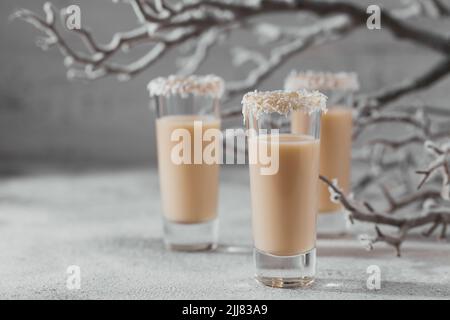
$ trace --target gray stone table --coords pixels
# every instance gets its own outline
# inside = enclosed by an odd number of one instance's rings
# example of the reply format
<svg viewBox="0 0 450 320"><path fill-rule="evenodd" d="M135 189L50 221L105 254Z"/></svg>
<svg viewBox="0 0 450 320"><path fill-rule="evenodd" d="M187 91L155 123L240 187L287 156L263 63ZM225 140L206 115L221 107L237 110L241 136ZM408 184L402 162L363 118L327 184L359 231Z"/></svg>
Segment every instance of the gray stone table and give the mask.
<svg viewBox="0 0 450 320"><path fill-rule="evenodd" d="M342 239L319 239L318 244L318 279L311 289L273 289L261 286L252 279L253 262L251 252L251 237L248 175L245 168L226 168L222 173L220 210L221 220L221 245L215 253L178 253L165 251L161 239L160 209L157 174L156 169L64 172L42 171L19 175L1 176L0 185L0 298L77 299L105 299L109 298L128 299L364 299L450 298L450 252L448 243L413 238L405 244L402 258L396 258L392 249L381 244L372 252L365 251L354 237ZM376 264L381 270L381 290L372 292L366 288L367 268ZM81 268L81 290L68 290L66 286L67 268L72 264Z"/></svg>

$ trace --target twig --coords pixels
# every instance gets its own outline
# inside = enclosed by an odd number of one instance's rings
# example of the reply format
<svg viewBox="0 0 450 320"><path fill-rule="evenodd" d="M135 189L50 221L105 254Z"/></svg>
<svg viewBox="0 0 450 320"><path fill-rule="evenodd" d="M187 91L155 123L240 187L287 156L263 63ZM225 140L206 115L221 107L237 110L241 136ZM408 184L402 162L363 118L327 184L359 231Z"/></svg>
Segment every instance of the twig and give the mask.
<svg viewBox="0 0 450 320"><path fill-rule="evenodd" d="M373 242L384 242L392 246L396 249L397 255L400 256L400 249L401 245L409 231L421 227L437 223L441 224L450 222L450 208L446 210L430 210L422 216L407 218L396 218L390 215L389 215L375 211L371 205L371 210L367 210L367 206L361 206L353 200L350 200L340 189L324 176L320 176L320 180L327 184L328 186L337 196L335 196L349 213L350 217L355 221L368 222L372 223L376 225L377 237ZM385 225L395 227L398 229L398 236L390 236L383 233L381 231L377 225Z"/></svg>
<svg viewBox="0 0 450 320"><path fill-rule="evenodd" d="M384 185L380 186L383 194L386 199L389 205L388 209L384 212L390 214L398 212L399 210L411 205L419 202L423 202L429 199L439 199L441 196L441 192L438 190L425 190L406 195L397 200L395 198L391 193L389 189Z"/></svg>
<svg viewBox="0 0 450 320"><path fill-rule="evenodd" d="M407 79L395 85L391 84L375 93L361 96L356 99L358 105L363 106L360 111L363 116L369 112L378 111L386 107L388 103L393 101L409 93L417 91L428 87L443 79L450 74L450 60L448 57L450 54L447 54L447 58L440 61L423 74L411 79Z"/></svg>
<svg viewBox="0 0 450 320"><path fill-rule="evenodd" d="M443 188L442 196L445 198L449 197L448 193L449 193L448 189L450 182L450 171L447 157L448 157L450 150L450 144L446 144L440 147L431 142L426 143L426 147L430 152L434 154L435 158L430 164L427 169L421 170L417 170L416 173L423 176L417 188L420 189L429 179L433 174L439 171L441 173L443 184L442 188Z"/></svg>

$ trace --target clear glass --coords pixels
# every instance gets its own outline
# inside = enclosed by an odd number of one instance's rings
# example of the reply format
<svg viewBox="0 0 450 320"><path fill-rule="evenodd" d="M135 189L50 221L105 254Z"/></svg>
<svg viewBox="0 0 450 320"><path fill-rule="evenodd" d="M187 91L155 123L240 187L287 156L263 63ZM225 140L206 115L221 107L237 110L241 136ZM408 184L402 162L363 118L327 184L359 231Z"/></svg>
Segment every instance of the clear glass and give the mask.
<svg viewBox="0 0 450 320"><path fill-rule="evenodd" d="M220 162L207 162L203 157L204 149L213 143L216 148L216 152L220 152L221 141L216 137L205 143L204 135L209 130L220 130L219 105L219 100L208 96L182 95L156 96L155 98L157 151L158 155L158 166L164 229L164 241L167 248L174 250L192 251L216 249L218 238L218 219L217 215L219 175Z"/></svg>
<svg viewBox="0 0 450 320"><path fill-rule="evenodd" d="M256 269L255 276L257 280L266 285L273 287L306 287L313 283L316 269L316 221L318 198L318 185L320 140L320 111L309 112L299 111L303 113L306 130L302 133L292 133L289 119L291 115L281 115L277 113L264 114L258 119L252 114L247 115L250 179L252 211L252 222L254 245L254 257ZM269 162L263 155L270 155Z"/></svg>
<svg viewBox="0 0 450 320"><path fill-rule="evenodd" d="M347 193L350 192L351 182L351 159L352 137L352 109L353 91L332 90L321 90L328 98L327 104L328 112L322 115L321 126L320 174L326 177L330 180L337 180L338 186ZM319 211L317 223L318 236L337 236L346 234L348 231L348 222L344 211L340 203L333 202L330 198L330 193L327 185L321 181L319 183ZM305 130L303 115L298 112L294 112L291 118L291 127L294 132L301 133Z"/></svg>

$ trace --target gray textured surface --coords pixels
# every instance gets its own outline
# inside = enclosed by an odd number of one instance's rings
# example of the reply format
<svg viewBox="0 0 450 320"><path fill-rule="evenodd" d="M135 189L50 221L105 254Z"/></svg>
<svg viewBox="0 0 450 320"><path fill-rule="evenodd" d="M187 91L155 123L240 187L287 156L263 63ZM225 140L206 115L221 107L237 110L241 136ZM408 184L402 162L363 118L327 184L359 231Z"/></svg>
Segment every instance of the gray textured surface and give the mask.
<svg viewBox="0 0 450 320"><path fill-rule="evenodd" d="M249 195L245 168L224 169L221 190L221 244L219 252L203 253L181 253L167 252L162 245L157 175L155 170L139 170L72 173L46 173L0 178L0 298L42 298L59 299L100 298L225 299L306 299L342 299L359 298L363 299L450 298L450 253L448 244L410 239L405 246L403 258L396 258L391 248L377 246L375 252L367 252L352 238L337 240L318 240L318 279L312 288L305 290L270 289L257 284L252 278L253 261L249 250L251 245ZM376 264L382 269L382 289L377 292L367 290L365 285L367 277L366 267ZM77 291L66 290L66 268L70 265L80 265L82 278L81 289ZM241 253L227 253L228 246L239 246Z"/></svg>

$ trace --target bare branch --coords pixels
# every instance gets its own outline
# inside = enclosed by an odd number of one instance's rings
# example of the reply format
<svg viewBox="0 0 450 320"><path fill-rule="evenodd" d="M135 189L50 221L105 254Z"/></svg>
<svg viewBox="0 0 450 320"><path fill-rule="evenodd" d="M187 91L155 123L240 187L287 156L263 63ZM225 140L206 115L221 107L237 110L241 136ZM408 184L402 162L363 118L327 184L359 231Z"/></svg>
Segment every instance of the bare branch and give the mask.
<svg viewBox="0 0 450 320"><path fill-rule="evenodd" d="M415 78L405 80L395 85L390 85L383 89L382 89L375 93L368 96L364 95L358 98L357 101L358 105L363 106L360 111L363 115L369 111L379 110L386 107L387 103L391 102L405 95L428 87L443 79L450 74L450 61L447 54L447 58L440 61L423 74Z"/></svg>
<svg viewBox="0 0 450 320"><path fill-rule="evenodd" d="M229 97L241 94L253 88L260 83L272 73L274 69L279 67L294 55L314 45L320 44L324 42L337 39L351 31L351 21L344 16L339 16L326 19L324 19L311 26L302 28L297 34L297 38L285 45L274 48L271 52L269 57L265 58L256 52L249 52L249 56L261 56L257 61L257 67L253 70L249 72L247 78L243 80L229 83L227 85Z"/></svg>
<svg viewBox="0 0 450 320"><path fill-rule="evenodd" d="M399 200L396 200L389 190L385 185L382 185L382 192L386 199L389 205L388 209L384 212L387 213L392 214L399 211L399 210L409 206L413 204L421 203L426 200L433 199L439 199L441 196L441 192L438 190L425 190L412 193L400 198Z"/></svg>
<svg viewBox="0 0 450 320"><path fill-rule="evenodd" d="M366 18L365 8L347 2L301 1L283 2L266 0L258 2L250 1L214 1L206 0L170 5L164 1L124 0L130 4L136 15L140 26L126 33L116 34L109 44L103 46L95 42L90 32L85 29L75 31L84 41L91 55L83 54L72 50L54 27L54 11L47 2L45 9L46 20L29 11L20 9L14 16L31 23L48 35L43 46L58 45L63 55L67 57L66 61L81 64L82 70L72 70L71 74L83 75L86 79L94 79L112 74L120 74L122 80L133 76L150 67L159 56L156 52L164 53L170 48L198 37L208 30L235 24L247 25L252 18L273 13L309 12L322 16L341 14L341 24L329 27L323 26L323 30L314 30L308 28L288 45L275 48L265 64L261 64L244 80L230 84L231 96L258 84L286 59L314 44L333 39L344 35L357 26L365 26ZM448 54L450 47L448 39L436 33L416 28L404 23L403 20L423 13L422 7L410 6L402 9L382 12L384 24L395 36L411 41L434 50ZM118 51L125 47L128 48L137 43L151 43L155 46L146 56L128 65L119 65L107 61ZM207 48L213 44L211 38L198 47L196 58L190 60L190 67L179 72L186 73L195 71L207 55ZM52 24L45 22L52 19Z"/></svg>
<svg viewBox="0 0 450 320"><path fill-rule="evenodd" d="M369 144L378 144L386 146L392 149L396 150L409 145L412 144L422 143L425 142L425 138L423 136L419 135L413 135L411 136L403 139L395 140L384 138L374 139L369 141Z"/></svg>
<svg viewBox="0 0 450 320"><path fill-rule="evenodd" d="M216 44L219 38L219 30L212 28L201 35L196 42L196 46L195 51L190 57L179 58L178 63L181 67L178 71L178 74L183 75L187 75L195 73L201 65L206 59L209 53L211 48Z"/></svg>
<svg viewBox="0 0 450 320"><path fill-rule="evenodd" d="M421 216L408 218L396 218L386 214L375 211L371 205L369 211L366 206L362 206L353 200L351 200L336 186L329 180L326 177L320 176L320 179L330 187L337 195L338 200L349 213L352 219L357 221L373 223L377 225L384 225L395 227L399 230L398 236L390 236L382 233L378 226L377 227L377 237L374 242L384 242L392 246L396 249L398 255L400 255L400 247L409 231L429 225L437 223L442 225L443 223L447 224L450 220L450 208L445 210L430 210Z"/></svg>
<svg viewBox="0 0 450 320"><path fill-rule="evenodd" d="M430 178L434 173L440 172L442 179L442 190L441 195L443 198L448 200L450 196L450 171L448 161L448 157L450 153L450 144L448 143L440 147L431 142L426 142L425 146L435 157L433 161L429 165L427 169L421 170L417 170L416 173L423 176L417 188L420 189Z"/></svg>
<svg viewBox="0 0 450 320"><path fill-rule="evenodd" d="M416 129L425 137L430 136L430 121L427 115L421 112L411 115L410 112L400 112L398 113L389 113L391 114L383 113L384 114L377 113L373 113L369 115L365 116L360 115L355 122L355 126L353 134L353 139L357 139L365 129L369 127L382 124L391 123L402 124L410 126Z"/></svg>

